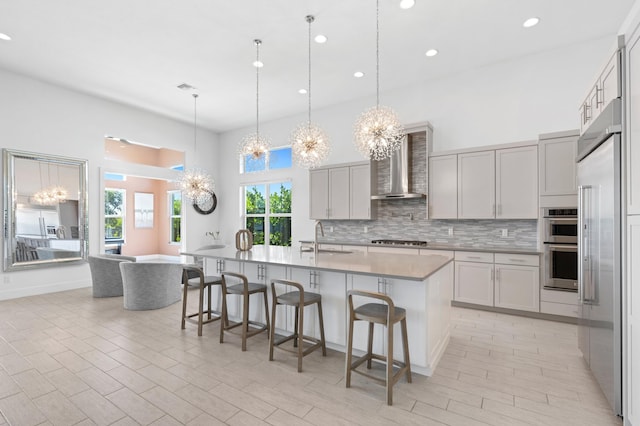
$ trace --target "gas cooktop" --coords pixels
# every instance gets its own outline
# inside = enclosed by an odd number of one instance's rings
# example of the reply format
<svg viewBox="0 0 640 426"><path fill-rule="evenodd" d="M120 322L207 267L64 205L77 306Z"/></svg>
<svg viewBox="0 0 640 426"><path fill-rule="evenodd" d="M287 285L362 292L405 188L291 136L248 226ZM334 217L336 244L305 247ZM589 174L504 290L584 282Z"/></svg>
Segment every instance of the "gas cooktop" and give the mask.
<svg viewBox="0 0 640 426"><path fill-rule="evenodd" d="M371 241L371 244L390 245L414 246L426 246L428 241L412 240L405 240L385 239L380 239Z"/></svg>

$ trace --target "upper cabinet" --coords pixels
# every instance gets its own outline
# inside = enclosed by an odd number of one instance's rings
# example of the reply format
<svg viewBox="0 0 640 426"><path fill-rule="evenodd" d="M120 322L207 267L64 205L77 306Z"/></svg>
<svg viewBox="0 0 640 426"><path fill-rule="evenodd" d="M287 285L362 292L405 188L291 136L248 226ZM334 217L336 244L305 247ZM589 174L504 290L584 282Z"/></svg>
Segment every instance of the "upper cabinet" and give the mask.
<svg viewBox="0 0 640 426"><path fill-rule="evenodd" d="M576 207L577 201L576 154L578 134L578 130L560 132L540 135L538 148L539 154L539 171L540 203L541 207Z"/></svg>
<svg viewBox="0 0 640 426"><path fill-rule="evenodd" d="M538 151L535 142L520 143L494 146L489 149L474 151L467 150L439 155L432 155L429 160L429 217L433 219L536 219L538 215Z"/></svg>
<svg viewBox="0 0 640 426"><path fill-rule="evenodd" d="M494 151L481 151L469 153L458 154L458 189L457 193L458 203L458 219L483 219L495 217L495 156Z"/></svg>
<svg viewBox="0 0 640 426"><path fill-rule="evenodd" d="M538 149L536 145L516 148L500 149L495 151L496 181L496 218L505 219L533 219L538 217Z"/></svg>
<svg viewBox="0 0 640 426"><path fill-rule="evenodd" d="M585 99L579 108L580 122L580 134L582 134L602 111L607 104L613 99L621 96L622 88L620 77L621 57L621 53L617 50L608 60L593 84L590 88Z"/></svg>
<svg viewBox="0 0 640 426"><path fill-rule="evenodd" d="M458 214L457 205L457 154L432 157L429 158L429 190L428 194L429 200L429 217L433 219L456 219Z"/></svg>
<svg viewBox="0 0 640 426"><path fill-rule="evenodd" d="M316 169L309 171L310 219L326 219L337 220L354 219L371 219L371 176L369 162Z"/></svg>

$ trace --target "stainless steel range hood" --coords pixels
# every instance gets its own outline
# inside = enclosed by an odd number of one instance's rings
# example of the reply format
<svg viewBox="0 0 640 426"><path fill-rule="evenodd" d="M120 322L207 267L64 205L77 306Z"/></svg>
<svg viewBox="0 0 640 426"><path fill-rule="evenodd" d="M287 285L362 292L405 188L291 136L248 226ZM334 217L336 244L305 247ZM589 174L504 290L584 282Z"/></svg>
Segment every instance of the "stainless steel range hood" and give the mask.
<svg viewBox="0 0 640 426"><path fill-rule="evenodd" d="M371 196L371 199L378 200L408 199L413 198L426 198L426 194L416 193L409 192L409 157L411 150L409 143L409 138L406 134L402 141L400 149L395 151L390 158L390 167L389 192Z"/></svg>

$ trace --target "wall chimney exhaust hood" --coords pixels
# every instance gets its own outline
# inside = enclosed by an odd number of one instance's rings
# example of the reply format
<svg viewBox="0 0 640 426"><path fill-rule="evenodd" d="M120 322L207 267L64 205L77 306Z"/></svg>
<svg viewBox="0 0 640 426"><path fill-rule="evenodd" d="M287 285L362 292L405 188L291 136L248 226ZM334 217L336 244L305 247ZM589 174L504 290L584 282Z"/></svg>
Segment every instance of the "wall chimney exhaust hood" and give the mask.
<svg viewBox="0 0 640 426"><path fill-rule="evenodd" d="M401 199L426 198L426 194L409 192L409 156L411 152L408 134L402 139L401 148L395 151L390 158L390 167L389 192L371 196L371 200L386 200Z"/></svg>

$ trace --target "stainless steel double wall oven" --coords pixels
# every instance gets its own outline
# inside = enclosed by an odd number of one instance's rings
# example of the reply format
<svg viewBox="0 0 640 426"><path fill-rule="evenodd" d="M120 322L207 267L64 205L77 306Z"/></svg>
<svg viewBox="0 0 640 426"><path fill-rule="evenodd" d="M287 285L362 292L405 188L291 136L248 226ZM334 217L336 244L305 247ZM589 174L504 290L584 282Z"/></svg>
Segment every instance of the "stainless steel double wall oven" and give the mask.
<svg viewBox="0 0 640 426"><path fill-rule="evenodd" d="M544 257L545 267L544 288L552 290L573 291L578 291L578 224L577 209L569 208L544 208Z"/></svg>

